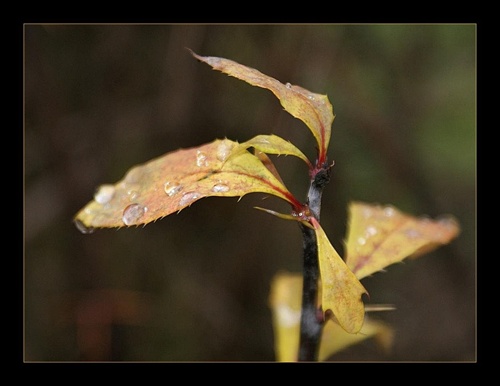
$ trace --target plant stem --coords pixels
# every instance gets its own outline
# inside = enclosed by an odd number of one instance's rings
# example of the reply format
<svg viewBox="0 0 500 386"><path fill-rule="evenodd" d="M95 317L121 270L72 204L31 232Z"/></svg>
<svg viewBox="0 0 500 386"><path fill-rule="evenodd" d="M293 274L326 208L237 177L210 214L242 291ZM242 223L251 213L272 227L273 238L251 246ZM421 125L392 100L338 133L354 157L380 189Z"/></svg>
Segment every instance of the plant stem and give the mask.
<svg viewBox="0 0 500 386"><path fill-rule="evenodd" d="M303 235L303 282L302 305L300 332L300 344L298 361L316 361L322 329L322 323L318 321L317 314L316 302L318 290L319 268L318 261L318 252L317 248L316 235L314 230L300 223L300 227Z"/></svg>
<svg viewBox="0 0 500 386"><path fill-rule="evenodd" d="M303 235L303 285L299 351L298 356L298 361L317 361L319 349L319 344L322 332L323 322L322 310L317 308L318 282L320 277L318 255L317 240L315 230L308 227L300 223L300 227ZM330 180L330 174L332 165L325 163L317 173L312 177L307 200L311 214L319 221L321 208L321 201L323 189Z"/></svg>

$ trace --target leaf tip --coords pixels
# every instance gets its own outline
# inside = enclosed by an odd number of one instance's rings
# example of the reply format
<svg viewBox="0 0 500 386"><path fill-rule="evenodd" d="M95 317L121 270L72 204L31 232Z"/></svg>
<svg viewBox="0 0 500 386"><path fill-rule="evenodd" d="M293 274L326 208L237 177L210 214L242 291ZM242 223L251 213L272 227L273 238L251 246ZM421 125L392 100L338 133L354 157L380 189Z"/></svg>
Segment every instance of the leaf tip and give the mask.
<svg viewBox="0 0 500 386"><path fill-rule="evenodd" d="M83 234L90 234L94 232L95 230L95 228L94 227L85 225L84 222L77 217L76 216L73 220L73 222L76 228Z"/></svg>
<svg viewBox="0 0 500 386"><path fill-rule="evenodd" d="M218 57L208 56L202 56L195 53L195 52L190 49L188 49L191 53L193 57L197 59L199 61L207 64L211 66L214 70L218 70L224 72L221 68L216 67L222 63L222 59Z"/></svg>

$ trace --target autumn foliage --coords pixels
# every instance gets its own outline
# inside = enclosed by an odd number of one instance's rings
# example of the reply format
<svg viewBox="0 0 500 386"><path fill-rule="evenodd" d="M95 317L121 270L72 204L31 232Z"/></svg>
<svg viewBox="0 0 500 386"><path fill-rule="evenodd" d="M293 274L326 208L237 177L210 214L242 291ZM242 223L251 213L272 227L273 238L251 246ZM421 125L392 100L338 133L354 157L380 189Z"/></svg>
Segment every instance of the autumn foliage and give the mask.
<svg viewBox="0 0 500 386"><path fill-rule="evenodd" d="M459 234L459 226L451 216L439 219L417 218L401 212L393 207L354 202L349 206L349 223L346 240L346 254L343 259L333 247L319 221L319 214L310 208L310 201L303 202L287 189L268 155L290 155L300 158L308 165L310 178L313 183L317 175L331 168L327 155L334 115L332 106L326 95L313 93L299 86L283 83L256 70L224 58L200 56L192 52L195 58L217 70L273 93L287 112L304 123L316 140L317 158L312 163L295 145L277 135L259 135L241 143L225 138L190 148L177 150L130 169L121 180L114 184L104 184L98 188L92 200L75 215L75 223L82 232L90 233L97 228L115 228L143 225L180 211L205 197L241 197L250 193L260 193L279 197L290 204L290 213L278 213L268 208L257 208L285 219L295 221L313 230L316 238L320 274L318 304L323 313L324 325L318 358L322 360L344 347L370 337L377 337L387 348L390 344L392 334L389 327L366 317L365 312L374 306L363 304L362 295L367 293L360 280L408 257L416 257L450 241ZM276 358L280 361L296 361L299 344L302 276L292 273L279 273L272 284L270 299L274 322Z"/></svg>

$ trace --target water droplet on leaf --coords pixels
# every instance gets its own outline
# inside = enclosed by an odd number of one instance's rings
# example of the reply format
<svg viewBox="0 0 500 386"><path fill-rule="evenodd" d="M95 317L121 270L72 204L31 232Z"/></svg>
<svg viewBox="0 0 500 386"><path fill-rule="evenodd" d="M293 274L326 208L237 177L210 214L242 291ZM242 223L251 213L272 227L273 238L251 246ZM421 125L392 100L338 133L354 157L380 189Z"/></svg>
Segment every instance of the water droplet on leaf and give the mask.
<svg viewBox="0 0 500 386"><path fill-rule="evenodd" d="M138 166L137 166L135 167L134 167L128 171L124 179L125 182L128 183L137 183L140 181L142 174L142 168Z"/></svg>
<svg viewBox="0 0 500 386"><path fill-rule="evenodd" d="M74 220L74 223L76 227L81 233L85 234L89 234L94 232L95 228L84 225L82 221L78 220Z"/></svg>
<svg viewBox="0 0 500 386"><path fill-rule="evenodd" d="M148 209L144 206L136 203L128 205L124 210L122 216L122 220L125 225L132 225L138 221L144 214L147 210Z"/></svg>
<svg viewBox="0 0 500 386"><path fill-rule="evenodd" d="M285 85L287 89L291 89L292 87L291 83L287 82Z"/></svg>
<svg viewBox="0 0 500 386"><path fill-rule="evenodd" d="M368 237L376 235L378 232L375 226L371 225L367 227L365 232L365 236Z"/></svg>
<svg viewBox="0 0 500 386"><path fill-rule="evenodd" d="M207 157L205 153L199 150L197 152L196 161L196 165L199 167L204 167L208 166L208 162Z"/></svg>
<svg viewBox="0 0 500 386"><path fill-rule="evenodd" d="M391 217L395 215L395 209L391 206L386 206L383 210L384 215L387 217Z"/></svg>
<svg viewBox="0 0 500 386"><path fill-rule="evenodd" d="M115 190L114 186L112 185L107 184L105 185L101 185L98 189L94 195L94 200L100 204L105 204L109 202L112 198L114 196Z"/></svg>
<svg viewBox="0 0 500 386"><path fill-rule="evenodd" d="M229 186L225 184L221 183L218 183L212 187L212 191L215 192L226 192L230 190Z"/></svg>
<svg viewBox="0 0 500 386"><path fill-rule="evenodd" d="M183 189L182 185L175 183L170 182L166 182L164 185L164 190L166 194L170 197L176 194L182 190Z"/></svg>
<svg viewBox="0 0 500 386"><path fill-rule="evenodd" d="M255 141L256 144L262 144L266 145L270 144L270 141L268 139L261 136L259 137L257 137Z"/></svg>
<svg viewBox="0 0 500 386"><path fill-rule="evenodd" d="M219 145L217 149L216 156L219 161L223 162L226 160L230 153L233 147L231 142L226 140L223 140Z"/></svg>
<svg viewBox="0 0 500 386"><path fill-rule="evenodd" d="M441 216L437 219L438 223L442 225L450 230L457 228L458 226L456 219L454 217L446 215L442 216Z"/></svg>
<svg viewBox="0 0 500 386"><path fill-rule="evenodd" d="M133 201L137 198L139 194L138 193L135 189L129 189L127 192L128 197L129 195L129 200L132 201Z"/></svg>
<svg viewBox="0 0 500 386"><path fill-rule="evenodd" d="M180 200L179 203L180 206L184 206L191 203L192 202L197 199L201 196L198 192L192 191L184 193L184 194Z"/></svg>

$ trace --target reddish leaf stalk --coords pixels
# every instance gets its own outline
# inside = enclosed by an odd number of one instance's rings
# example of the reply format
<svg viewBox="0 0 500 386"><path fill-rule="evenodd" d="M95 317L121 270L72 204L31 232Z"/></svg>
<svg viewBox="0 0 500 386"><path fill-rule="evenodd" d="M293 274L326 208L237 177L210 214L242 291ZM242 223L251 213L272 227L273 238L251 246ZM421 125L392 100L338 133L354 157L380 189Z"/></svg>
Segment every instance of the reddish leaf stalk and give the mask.
<svg viewBox="0 0 500 386"><path fill-rule="evenodd" d="M319 269L318 250L317 245L316 234L314 230L300 223L300 227L303 237L303 285L299 351L298 356L298 361L317 361L319 348L319 344L322 332L323 322L323 314L321 308L317 308ZM325 161L311 178L311 182L308 194L308 204L311 214L319 222L320 216L322 191L330 179L331 167L334 165L328 165Z"/></svg>
<svg viewBox="0 0 500 386"><path fill-rule="evenodd" d="M276 191L283 195L286 199L292 206L294 211L299 212L303 207L303 205L296 199L294 195L287 191L285 191L276 186L265 179L257 176L245 173L236 173L245 176L256 179L266 184Z"/></svg>

